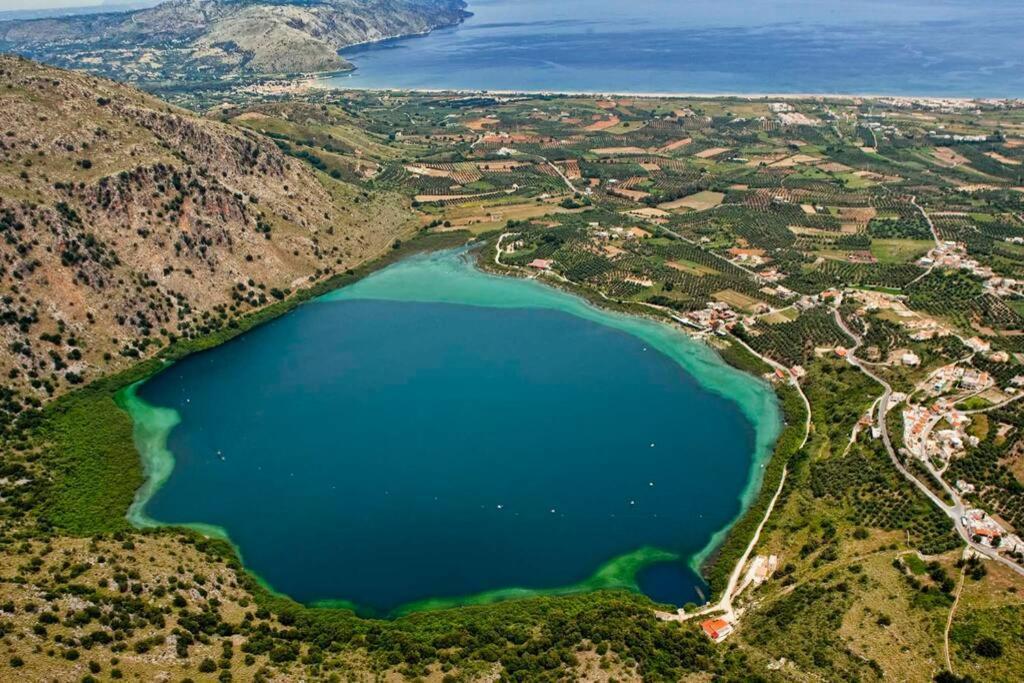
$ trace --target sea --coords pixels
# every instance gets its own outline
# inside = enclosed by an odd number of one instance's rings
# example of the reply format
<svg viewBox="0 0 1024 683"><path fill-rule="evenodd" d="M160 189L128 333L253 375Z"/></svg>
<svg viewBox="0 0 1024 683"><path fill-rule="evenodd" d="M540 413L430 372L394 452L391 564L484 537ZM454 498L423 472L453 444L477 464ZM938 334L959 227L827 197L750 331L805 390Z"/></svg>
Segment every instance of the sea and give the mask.
<svg viewBox="0 0 1024 683"><path fill-rule="evenodd" d="M1024 95L1024 3L1014 0L645 0L630 2L618 0L469 0L468 10L474 15L460 25L418 36L353 47L341 53L358 67L354 72L327 78L327 85L339 88L385 88L612 93L779 94L865 94L946 97L1015 98Z"/></svg>

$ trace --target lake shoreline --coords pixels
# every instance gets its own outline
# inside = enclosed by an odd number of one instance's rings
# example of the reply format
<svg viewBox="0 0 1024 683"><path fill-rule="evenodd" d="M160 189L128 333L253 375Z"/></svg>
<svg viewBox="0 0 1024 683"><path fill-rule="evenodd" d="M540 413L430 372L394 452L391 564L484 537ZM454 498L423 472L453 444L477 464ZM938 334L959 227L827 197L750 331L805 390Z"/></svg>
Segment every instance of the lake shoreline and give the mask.
<svg viewBox="0 0 1024 683"><path fill-rule="evenodd" d="M434 235L420 233L392 250L357 268L328 278L307 289L298 291L291 297L240 319L237 324L199 338L181 341L160 351L157 355L119 373L97 380L80 390L61 397L46 409L51 418L84 410L115 425L125 422L125 430L119 426L110 434L111 443L104 445L111 459L109 466L120 473L116 478L100 481L69 482L69 494L81 486L110 488L107 504L96 518L86 518L78 532L91 528L110 530L134 528L144 531L148 529L127 524L127 513L145 482L141 457L134 444L132 420L114 400L117 393L165 369L169 363L221 345L264 323L278 318L317 297L355 283L411 255L463 246L475 240L465 232ZM756 462L751 462L751 476L743 493L744 500L736 519L714 534L710 542L713 551L697 573L706 579L713 573L720 557L732 557L727 548L734 544L745 546L748 540L742 528L746 519L759 507L764 490L762 479L766 482L775 466L778 443L763 456L763 475ZM251 588L261 600L280 608L317 610L316 606L304 605L277 591L254 572L243 565L239 550L205 525L178 526L147 528L156 533L168 530L196 534L224 544L223 552L234 557L251 577ZM758 377L743 359L732 359L704 344L693 342L695 346L715 355L719 364ZM629 314L629 318L638 319L637 311L620 309L604 301L588 301L587 306ZM586 591L600 591L605 588L630 588L628 585L586 585ZM335 603L336 607L352 609L349 603ZM450 603L435 603L438 608L449 607ZM720 589L710 579L712 591ZM572 292L577 297L588 290ZM663 321L658 321L660 327L668 330ZM69 509L70 514L81 514Z"/></svg>
<svg viewBox="0 0 1024 683"><path fill-rule="evenodd" d="M588 578L570 585L536 589L508 588L493 589L477 594L426 599L400 605L388 613L389 618L424 609L441 609L459 606L488 604L510 598L562 595L606 589L624 589L637 592L636 576L640 570L655 563L677 561L682 558L668 556L667 551L646 552L642 549L609 559ZM715 555L739 520L750 510L761 491L765 472L782 428L780 409L773 391L770 395L775 409L762 403L748 412L747 407L733 392L717 389L701 379L699 368L687 365L669 352L670 358L703 387L737 403L755 430L756 438L744 487L738 494L739 508L735 517L721 528L712 532L704 548L689 556L687 564L692 572L703 581L702 565ZM145 513L145 505L173 469L173 455L166 447L166 437L178 420L167 414L168 409L148 405L134 393L141 380L118 392L118 404L132 415L135 445L144 464L146 482L138 491L129 511L129 520L138 528L164 527ZM614 306L583 288L563 287L558 283L536 283L544 289L559 292L592 311L595 317L615 316L629 322L655 326L678 336L690 353L698 350L707 362L742 373L745 378L750 374L727 363L715 349L696 339L666 318L660 318L630 306ZM348 600L329 600L310 601L309 607L339 607L353 610L364 616L381 616L377 611L362 608ZM241 554L224 529L201 524L174 524L166 526L189 528L225 541ZM490 277L518 280L524 279L516 272L492 273L493 269L481 268L490 262L482 256L486 250L476 250L477 262L471 267ZM776 421L765 438L764 424L758 420L766 411L775 411ZM361 281L362 277L330 291L314 300L328 299ZM286 593L280 593L249 569L264 588L280 597L288 597ZM437 251L415 252L412 258L426 258ZM363 276L376 275L384 269L367 269ZM626 333L646 339L635 331ZM390 260L384 266L394 265L394 260ZM578 316L579 311L565 311Z"/></svg>

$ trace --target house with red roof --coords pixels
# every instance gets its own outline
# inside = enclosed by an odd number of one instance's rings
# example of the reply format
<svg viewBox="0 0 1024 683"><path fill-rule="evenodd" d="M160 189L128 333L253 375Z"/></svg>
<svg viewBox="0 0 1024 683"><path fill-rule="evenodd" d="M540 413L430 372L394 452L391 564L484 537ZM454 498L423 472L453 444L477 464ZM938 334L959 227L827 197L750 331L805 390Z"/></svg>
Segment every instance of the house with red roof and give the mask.
<svg viewBox="0 0 1024 683"><path fill-rule="evenodd" d="M706 620L700 624L705 634L712 640L717 643L725 639L733 630L731 623L724 619L718 618Z"/></svg>

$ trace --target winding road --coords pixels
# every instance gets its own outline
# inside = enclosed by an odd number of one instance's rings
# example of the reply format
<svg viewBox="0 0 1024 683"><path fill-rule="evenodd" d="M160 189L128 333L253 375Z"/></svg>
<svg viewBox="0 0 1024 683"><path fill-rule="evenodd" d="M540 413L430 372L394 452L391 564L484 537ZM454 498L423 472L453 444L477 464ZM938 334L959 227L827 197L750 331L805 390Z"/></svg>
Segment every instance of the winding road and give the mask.
<svg viewBox="0 0 1024 683"><path fill-rule="evenodd" d="M862 344L862 338L851 330L838 312L841 296L833 309L835 320L842 330L854 340L854 346L848 349L847 360L865 374L883 387L883 394L878 403L877 414L877 425L885 447L894 466L905 478L913 484L953 521L954 528L966 544L974 551L988 558L1001 563L1024 577L1024 567L998 553L995 549L974 542L961 520L965 515L967 507L956 493L931 467L929 463L925 463L943 489L955 503L949 505L915 476L903 465L892 446L886 423L892 392L891 385L869 369L856 357L855 352Z"/></svg>

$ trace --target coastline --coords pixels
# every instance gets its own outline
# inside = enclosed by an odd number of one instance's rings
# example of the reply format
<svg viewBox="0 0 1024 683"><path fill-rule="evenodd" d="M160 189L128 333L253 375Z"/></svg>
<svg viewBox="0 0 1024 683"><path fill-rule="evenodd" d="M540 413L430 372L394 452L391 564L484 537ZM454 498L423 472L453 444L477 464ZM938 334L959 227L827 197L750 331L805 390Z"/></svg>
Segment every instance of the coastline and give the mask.
<svg viewBox="0 0 1024 683"><path fill-rule="evenodd" d="M714 92L678 91L656 92L564 90L555 90L456 88L414 88L362 86L357 84L346 86L326 84L328 79L351 76L359 70L358 65L348 71L322 75L311 74L306 91L342 90L440 95L516 97L559 97L614 98L623 97L641 99L729 99L749 101L768 100L811 100L830 101L859 99L882 100L899 100L935 104L985 102L1024 102L1024 97L946 96L903 94L861 93L789 92L738 92L732 91Z"/></svg>
<svg viewBox="0 0 1024 683"><path fill-rule="evenodd" d="M742 518L750 511L762 488L764 476L782 430L781 407L770 387L752 375L730 365L708 345L697 342L675 327L659 321L602 308L577 295L546 284L507 275L493 275L471 264L462 263L440 286L437 278L391 278L391 267L371 272L368 276L317 297L311 302L356 299L380 299L462 304L501 308L551 308L617 329L645 341L683 368L702 387L734 402L755 429L755 441L746 484L738 495L739 511L727 525L713 533L701 550L688 559L689 568L699 577L701 565L717 550ZM144 379L117 391L117 404L132 417L134 444L142 463L145 476L126 517L137 529L165 526L146 515L145 505L172 473L175 458L166 446L168 434L181 420L176 410L149 405L136 394ZM511 587L491 590L473 595L432 598L398 606L386 616L395 617L418 611L488 604L511 598L565 595L607 589L624 589L637 592L636 574L647 565L684 559L674 552L653 548L642 548L606 561L588 579L566 586L532 589ZM445 267L454 255L461 261L468 261L466 246L461 249L418 253L408 258ZM241 561L240 549L232 543L226 529L204 524L174 524L169 527L184 527L230 543ZM379 616L348 600L327 600L310 603L311 608L345 608L367 616ZM253 571L247 568L261 586L279 597L284 597Z"/></svg>
<svg viewBox="0 0 1024 683"><path fill-rule="evenodd" d="M471 0L467 0L462 20L424 32L363 41L342 48L339 53L353 67L342 73L320 74L315 79L309 90L330 89L376 92L401 92L471 96L486 95L504 97L559 96L604 98L625 97L647 99L676 99L680 98L754 100L806 100L811 99L829 101L859 99L908 101L937 104L981 102L1024 102L1024 92L995 97L976 93L974 84L962 90L973 94L944 95L909 92L875 92L854 89L836 92L816 91L711 90L702 89L692 90L632 90L628 87L604 89L600 86L566 89L560 87L540 88L489 88L475 84L451 87L434 87L348 84L342 81L364 71L358 52L365 49L401 43L408 39L426 36L438 31L449 31L464 27L468 19L477 19L468 25L475 29L488 27L490 23L510 20L504 14L487 11L486 3L474 13ZM548 66L563 67L553 56ZM337 84L327 83L337 77ZM435 80L451 82L446 77ZM479 79L462 79L473 83ZM935 78L929 78L926 82L933 83ZM514 15L512 20L521 18ZM499 34L498 39L506 37Z"/></svg>

